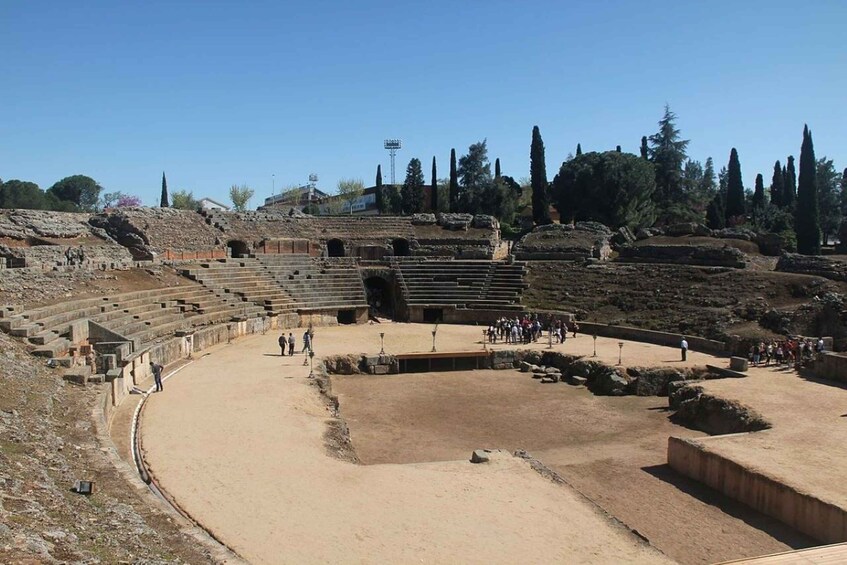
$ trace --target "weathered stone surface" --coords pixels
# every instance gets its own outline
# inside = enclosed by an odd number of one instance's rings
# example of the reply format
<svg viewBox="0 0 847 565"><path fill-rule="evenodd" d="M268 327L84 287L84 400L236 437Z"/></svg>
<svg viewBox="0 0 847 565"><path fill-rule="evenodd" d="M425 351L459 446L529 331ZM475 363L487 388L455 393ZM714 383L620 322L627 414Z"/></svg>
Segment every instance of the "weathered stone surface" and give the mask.
<svg viewBox="0 0 847 565"><path fill-rule="evenodd" d="M592 379L590 385L592 392L599 395L622 396L626 394L630 381L629 379L614 369L607 367L605 370L599 371L595 378Z"/></svg>
<svg viewBox="0 0 847 565"><path fill-rule="evenodd" d="M732 239L748 241L754 241L757 236L756 232L751 230L739 227L733 228L726 228L714 231L712 235L717 238L726 239Z"/></svg>
<svg viewBox="0 0 847 565"><path fill-rule="evenodd" d="M681 223L670 225L665 228L665 235L675 237L688 235L705 236L710 236L712 232L709 228L702 224L690 222L692 223Z"/></svg>
<svg viewBox="0 0 847 565"><path fill-rule="evenodd" d="M416 214L412 214L411 221L413 225L435 225L437 221L435 214L429 213L420 213Z"/></svg>
<svg viewBox="0 0 847 565"><path fill-rule="evenodd" d="M494 216L481 214L473 215L472 223L472 227L476 228L487 229L495 229L499 230L499 222Z"/></svg>
<svg viewBox="0 0 847 565"><path fill-rule="evenodd" d="M734 371L745 372L748 370L749 366L748 360L743 357L730 357L730 369Z"/></svg>
<svg viewBox="0 0 847 565"><path fill-rule="evenodd" d="M704 393L701 387L691 387L687 398L678 402L678 410L674 416L674 420L696 428L714 435L758 431L772 427L759 413L740 403L717 397Z"/></svg>
<svg viewBox="0 0 847 565"><path fill-rule="evenodd" d="M685 376L682 372L672 368L654 368L632 367L627 369L627 374L635 380L635 394L639 396L664 396L668 394L668 386L670 382L685 380Z"/></svg>
<svg viewBox="0 0 847 565"><path fill-rule="evenodd" d="M439 213L437 216L437 223L444 228L450 230L466 230L470 227L474 215L461 213Z"/></svg>
<svg viewBox="0 0 847 565"><path fill-rule="evenodd" d="M512 251L518 259L545 259L578 260L592 258L603 260L607 260L611 252L610 242L611 232L604 225L593 222L580 222L573 226L564 224L553 224L537 227L530 233L521 238Z"/></svg>
<svg viewBox="0 0 847 565"><path fill-rule="evenodd" d="M737 248L728 246L724 247L717 247L694 245L639 244L623 246L619 251L622 260L637 262L682 264L742 268L746 268L746 256Z"/></svg>
<svg viewBox="0 0 847 565"><path fill-rule="evenodd" d="M473 450L470 460L471 463L484 463L490 461L489 451L482 449Z"/></svg>
<svg viewBox="0 0 847 565"><path fill-rule="evenodd" d="M633 243L636 241L636 236L628 227L624 226L617 230L614 234L611 239L612 243L617 245L621 245Z"/></svg>
<svg viewBox="0 0 847 565"><path fill-rule="evenodd" d="M550 383L554 383L558 382L558 378L551 375L543 376L540 380L541 383L549 384Z"/></svg>
<svg viewBox="0 0 847 565"><path fill-rule="evenodd" d="M847 281L847 263L822 256L809 256L792 253L783 253L777 263L776 267L776 271L814 275L837 281Z"/></svg>
<svg viewBox="0 0 847 565"><path fill-rule="evenodd" d="M532 369L532 365L529 363L525 361L521 361L519 367L521 372L530 372Z"/></svg>
<svg viewBox="0 0 847 565"><path fill-rule="evenodd" d="M588 380L584 377L573 375L567 377L567 383L576 386L585 386Z"/></svg>

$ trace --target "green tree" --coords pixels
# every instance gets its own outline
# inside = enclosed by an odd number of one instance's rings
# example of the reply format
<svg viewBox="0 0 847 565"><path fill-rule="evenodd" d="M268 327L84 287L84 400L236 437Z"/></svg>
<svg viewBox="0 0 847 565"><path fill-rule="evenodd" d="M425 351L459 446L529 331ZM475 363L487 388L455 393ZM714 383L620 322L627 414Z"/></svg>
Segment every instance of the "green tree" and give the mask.
<svg viewBox="0 0 847 565"><path fill-rule="evenodd" d="M339 196L338 200L344 205L339 211L344 212L348 211L352 214L355 201L363 195L364 187L364 182L360 179L351 179L341 178L337 184L337 193Z"/></svg>
<svg viewBox="0 0 847 565"><path fill-rule="evenodd" d="M403 213L408 214L418 213L422 211L424 198L424 177L420 160L416 158L412 158L407 167L405 180L401 190L402 207Z"/></svg>
<svg viewBox="0 0 847 565"><path fill-rule="evenodd" d="M752 207L754 216L760 216L766 204L764 187L762 174L756 174L754 193L752 199Z"/></svg>
<svg viewBox="0 0 847 565"><path fill-rule="evenodd" d="M787 162L784 177L784 194L782 200L783 206L793 206L797 198L797 194L798 190L797 185L797 179L795 169L795 160L793 156L789 156Z"/></svg>
<svg viewBox="0 0 847 565"><path fill-rule="evenodd" d="M708 157L706 160L699 190L703 194L712 196L717 190L717 185L715 177L714 165L712 157Z"/></svg>
<svg viewBox="0 0 847 565"><path fill-rule="evenodd" d="M742 179L740 162L738 156L737 150L732 147L728 167L726 202L726 209L725 209L727 224L730 224L730 219L733 218L743 217L745 213L745 205L744 188Z"/></svg>
<svg viewBox="0 0 847 565"><path fill-rule="evenodd" d="M194 198L193 192L184 190L176 191L171 195L171 207L173 208L187 210L197 210L199 207L199 201Z"/></svg>
<svg viewBox="0 0 847 565"><path fill-rule="evenodd" d="M820 215L820 225L823 236L823 243L828 244L830 237L837 234L842 220L840 187L843 181L842 174L836 171L833 160L823 157L816 162L816 178Z"/></svg>
<svg viewBox="0 0 847 565"><path fill-rule="evenodd" d="M726 227L726 219L724 197L723 193L717 191L709 202L706 213L706 225L711 229L722 229Z"/></svg>
<svg viewBox="0 0 847 565"><path fill-rule="evenodd" d="M798 252L809 255L819 255L821 246L821 233L818 194L818 188L816 180L816 162L811 132L806 124L803 134L803 140L801 148L797 197L794 221ZM789 156L789 166L794 163Z"/></svg>
<svg viewBox="0 0 847 565"><path fill-rule="evenodd" d="M240 185L240 186L233 184L230 188L229 194L235 211L242 212L246 211L249 200L254 196L254 190L245 184Z"/></svg>
<svg viewBox="0 0 847 565"><path fill-rule="evenodd" d="M460 158L457 171L461 188L458 209L464 212L477 213L484 213L482 209L485 198L485 194L490 186L492 180L487 153L487 141L483 140L469 146L468 153Z"/></svg>
<svg viewBox="0 0 847 565"><path fill-rule="evenodd" d="M583 153L580 142L579 144L578 142L576 149L576 156L579 156L583 154Z"/></svg>
<svg viewBox="0 0 847 565"><path fill-rule="evenodd" d="M778 207L783 207L783 199L785 190L784 187L784 178L782 173L782 169L779 159L774 163L774 167L770 189L770 199L772 205Z"/></svg>
<svg viewBox="0 0 847 565"><path fill-rule="evenodd" d="M640 155L644 160L649 160L649 154L648 141L647 136L642 136L641 141L640 151Z"/></svg>
<svg viewBox="0 0 847 565"><path fill-rule="evenodd" d="M163 172L162 179L162 187L160 201L160 207L164 208L169 207L169 201L168 194L167 183L164 170Z"/></svg>
<svg viewBox="0 0 847 565"><path fill-rule="evenodd" d="M667 207L671 202L681 200L682 194L682 170L687 156L686 152L689 141L680 139L680 131L675 124L676 116L666 104L664 116L658 123L660 127L657 133L649 137L650 145L649 156L655 168L656 176L656 195L658 204L662 207Z"/></svg>
<svg viewBox="0 0 847 565"><path fill-rule="evenodd" d="M108 193L103 193L99 207L103 209L111 208L132 207L140 207L142 203L140 198L136 196L126 194L120 191Z"/></svg>
<svg viewBox="0 0 847 565"><path fill-rule="evenodd" d="M501 171L500 159L496 157L495 162L495 171L494 176L495 180L500 178L502 176Z"/></svg>
<svg viewBox="0 0 847 565"><path fill-rule="evenodd" d="M534 126L532 132L532 138L530 156L530 178L532 190L532 210L533 220L536 225L542 225L551 223L549 212L550 199L548 193L548 182L546 170L545 155L545 149L538 126ZM581 153L581 149L578 144L578 152Z"/></svg>
<svg viewBox="0 0 847 565"><path fill-rule="evenodd" d="M375 183L375 197L377 210L380 214L384 214L386 211L386 201L384 193L381 169L381 165L377 165L377 169Z"/></svg>
<svg viewBox="0 0 847 565"><path fill-rule="evenodd" d="M430 211L434 213L438 211L438 186L437 173L436 158L434 155L432 159L430 192Z"/></svg>
<svg viewBox="0 0 847 565"><path fill-rule="evenodd" d="M613 227L627 226L633 228L652 225L656 218L656 210L652 195L656 188L654 166L634 154L608 151L603 153L591 152L583 154L563 163L552 184L552 195L563 220L586 220L597 221Z"/></svg>
<svg viewBox="0 0 847 565"><path fill-rule="evenodd" d="M843 215L847 216L847 169L846 167L842 173L840 188L841 200L841 207Z"/></svg>
<svg viewBox="0 0 847 565"><path fill-rule="evenodd" d="M450 162L449 187L449 205L448 210L452 212L458 211L459 205L459 188L457 164L455 148L451 149Z"/></svg>
<svg viewBox="0 0 847 565"><path fill-rule="evenodd" d="M0 208L11 209L52 209L51 203L47 196L37 184L27 181L22 181L15 179L2 182L0 182ZM53 201L58 204L54 197Z"/></svg>
<svg viewBox="0 0 847 565"><path fill-rule="evenodd" d="M96 211L100 198L100 194L102 187L93 179L84 175L74 175L62 179L54 184L47 192L60 200L71 202L84 211Z"/></svg>

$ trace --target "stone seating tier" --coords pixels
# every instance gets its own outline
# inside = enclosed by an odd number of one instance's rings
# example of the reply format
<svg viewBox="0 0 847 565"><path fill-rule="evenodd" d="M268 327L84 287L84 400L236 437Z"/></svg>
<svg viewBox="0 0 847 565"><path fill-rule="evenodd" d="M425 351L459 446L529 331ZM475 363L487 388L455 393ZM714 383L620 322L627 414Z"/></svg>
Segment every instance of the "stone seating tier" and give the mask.
<svg viewBox="0 0 847 565"><path fill-rule="evenodd" d="M358 269L356 260L352 258L315 258L301 254L276 255L272 254L258 254L257 258L264 266L266 271L296 300L298 310L325 310L368 306L362 281Z"/></svg>
<svg viewBox="0 0 847 565"><path fill-rule="evenodd" d="M520 263L512 264L485 261L441 260L400 260L393 263L399 275L400 286L407 304L414 305L452 305L477 308L510 309L519 308L521 292L526 286L523 279L525 265Z"/></svg>

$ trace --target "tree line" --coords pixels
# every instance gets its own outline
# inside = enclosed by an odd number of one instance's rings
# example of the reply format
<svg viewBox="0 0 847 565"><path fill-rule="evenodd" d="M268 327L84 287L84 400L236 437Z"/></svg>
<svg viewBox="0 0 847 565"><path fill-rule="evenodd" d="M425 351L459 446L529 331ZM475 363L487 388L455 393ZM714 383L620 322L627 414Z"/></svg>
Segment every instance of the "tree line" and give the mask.
<svg viewBox="0 0 847 565"><path fill-rule="evenodd" d="M497 216L503 224L511 224L521 212L531 209L533 225L551 223L550 209L557 211L562 222L590 220L601 222L614 228L625 226L632 229L686 222L706 223L712 229L743 227L780 236L784 248L810 254L820 253L821 245L835 238L847 211L847 169L838 173L831 158L816 158L811 130L804 126L798 168L793 155L775 162L769 187L765 186L764 176L758 173L753 188L744 187L739 152L732 147L727 164L716 173L712 157L702 163L687 156L689 141L682 138L676 116L667 105L656 133L641 138L639 154L623 152L619 144L614 150L583 152L581 144L562 163L551 182L547 176L544 144L538 125L532 129L529 178L518 181L501 173L498 158L492 175L485 140L475 143L457 161L455 148L451 150L449 179L437 179L435 157L432 162L430 202L424 205L424 179L419 158L410 160L403 185L398 187L382 185L381 168L377 167L377 206L381 213L413 213L425 210L482 213Z"/></svg>

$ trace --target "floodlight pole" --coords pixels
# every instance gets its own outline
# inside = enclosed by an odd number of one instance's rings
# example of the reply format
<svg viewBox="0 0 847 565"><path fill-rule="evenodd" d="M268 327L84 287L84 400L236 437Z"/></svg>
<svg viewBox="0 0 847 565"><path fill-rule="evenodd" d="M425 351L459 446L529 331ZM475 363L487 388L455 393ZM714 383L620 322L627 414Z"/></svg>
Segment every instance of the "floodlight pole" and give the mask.
<svg viewBox="0 0 847 565"><path fill-rule="evenodd" d="M622 349L624 345L624 342L620 341L619 343L618 341L619 351L619 358L618 365L621 365L622 363Z"/></svg>
<svg viewBox="0 0 847 565"><path fill-rule="evenodd" d="M380 355L384 355L385 354L384 347L384 339L385 333L380 331L381 345Z"/></svg>
<svg viewBox="0 0 847 565"><path fill-rule="evenodd" d="M386 139L384 142L384 148L389 151L390 159L390 164L391 184L394 185L396 184L395 170L395 162L396 152L401 149L402 143L400 139Z"/></svg>

